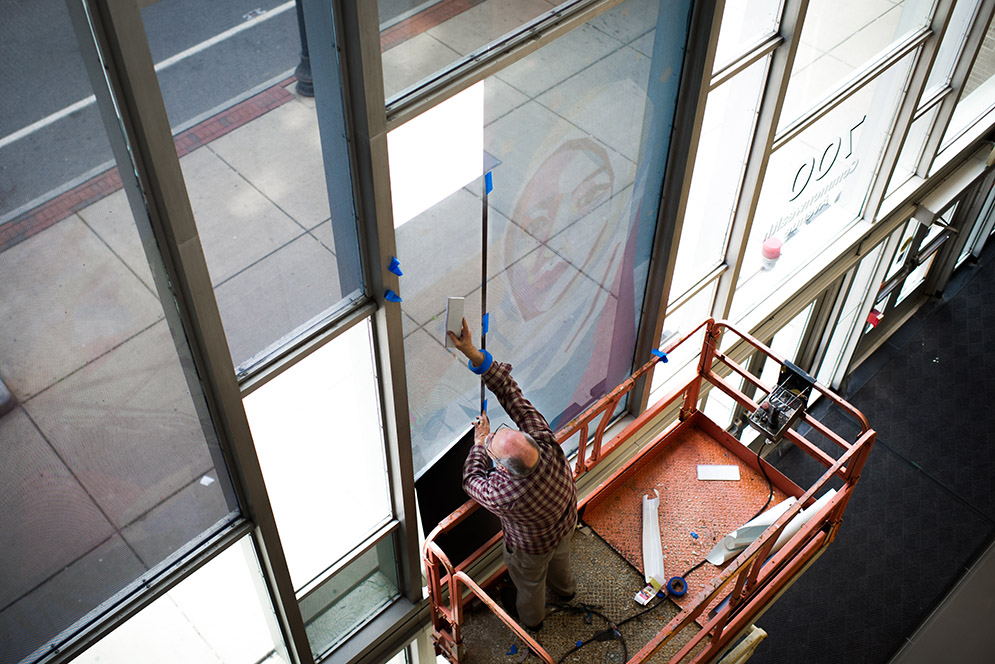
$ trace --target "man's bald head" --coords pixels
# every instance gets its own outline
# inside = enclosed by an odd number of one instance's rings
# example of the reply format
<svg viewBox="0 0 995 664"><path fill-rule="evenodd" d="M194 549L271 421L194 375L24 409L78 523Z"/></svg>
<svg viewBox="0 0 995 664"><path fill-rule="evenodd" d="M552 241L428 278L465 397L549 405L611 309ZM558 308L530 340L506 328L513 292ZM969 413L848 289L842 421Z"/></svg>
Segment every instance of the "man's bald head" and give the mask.
<svg viewBox="0 0 995 664"><path fill-rule="evenodd" d="M523 476L529 474L539 461L539 453L537 444L529 435L517 430L507 428L503 428L496 432L489 446L491 453L498 459L499 463L516 476Z"/></svg>

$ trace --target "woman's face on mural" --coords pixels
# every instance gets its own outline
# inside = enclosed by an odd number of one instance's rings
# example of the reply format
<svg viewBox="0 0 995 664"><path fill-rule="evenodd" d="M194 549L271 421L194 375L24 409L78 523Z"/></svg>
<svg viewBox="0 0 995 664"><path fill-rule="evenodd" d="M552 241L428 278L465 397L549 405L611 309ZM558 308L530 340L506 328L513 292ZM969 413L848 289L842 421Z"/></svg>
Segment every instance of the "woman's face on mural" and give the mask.
<svg viewBox="0 0 995 664"><path fill-rule="evenodd" d="M532 318L565 295L580 272L570 267L563 257L557 255L546 244L555 236L593 211L600 205L608 205L614 189L614 175L607 150L588 137L565 140L541 163L525 186L515 206L513 221L532 237L542 243L539 249L508 270L512 289L524 319ZM606 241L612 235L605 232L608 225L601 225L586 260L580 262L585 265L609 248ZM505 239L507 256L514 255L515 236L508 234Z"/></svg>

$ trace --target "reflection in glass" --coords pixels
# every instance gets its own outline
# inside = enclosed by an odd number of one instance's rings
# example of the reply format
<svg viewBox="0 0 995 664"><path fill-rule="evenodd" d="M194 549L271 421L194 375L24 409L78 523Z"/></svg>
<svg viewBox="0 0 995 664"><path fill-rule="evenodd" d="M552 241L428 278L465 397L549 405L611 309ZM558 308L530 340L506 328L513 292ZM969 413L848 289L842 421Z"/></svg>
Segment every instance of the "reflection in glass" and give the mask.
<svg viewBox="0 0 995 664"><path fill-rule="evenodd" d="M508 34L516 32L527 23L548 12L561 3L554 0L446 0L378 0L383 73L386 99L390 100L421 81L453 66L470 53L477 51Z"/></svg>
<svg viewBox="0 0 995 664"><path fill-rule="evenodd" d="M17 663L88 626L87 614L114 610L114 594L132 591L237 517L237 505L182 331L178 329L172 293L157 290L137 227L149 219L134 217L115 169L101 162L111 157L110 143L94 102L17 137L7 131L30 125L93 94L64 4L15 3L0 24L0 56L5 66L0 81L0 173L0 463L0 660ZM25 95L25 76L42 75L52 66L45 93ZM26 64L25 70L6 67L13 63ZM8 115L12 100L20 107Z"/></svg>
<svg viewBox="0 0 995 664"><path fill-rule="evenodd" d="M887 0L813 0L809 4L778 127L783 128L803 114L852 74L872 61L892 44L927 24L932 14L934 0L904 0L898 3Z"/></svg>
<svg viewBox="0 0 995 664"><path fill-rule="evenodd" d="M888 196L903 184L909 181L915 174L923 154L924 147L933 127L934 122L940 106L937 106L922 115L911 124L899 157L889 183L887 190Z"/></svg>
<svg viewBox="0 0 995 664"><path fill-rule="evenodd" d="M776 151L770 158L737 286L731 317L736 320L782 285L795 271L805 266L860 215L881 152L892 127L898 102L909 73L914 54L910 54Z"/></svg>
<svg viewBox="0 0 995 664"><path fill-rule="evenodd" d="M944 148L948 145L968 127L995 105L995 20L989 26L982 45L964 87L941 144Z"/></svg>
<svg viewBox="0 0 995 664"><path fill-rule="evenodd" d="M248 396L243 401L293 583L298 591L334 564L391 516L391 510L369 323L364 321L340 335ZM315 528L315 519L319 515L323 527Z"/></svg>
<svg viewBox="0 0 995 664"><path fill-rule="evenodd" d="M373 547L359 556L329 579L300 598L299 602L309 643L316 658L327 652L350 634L373 618L399 596L397 570L392 536L387 536Z"/></svg>
<svg viewBox="0 0 995 664"><path fill-rule="evenodd" d="M857 317L875 271L878 265L878 261L886 241L873 248L859 263L842 307L842 313L835 325L827 348L819 362L819 368L816 377L819 382L836 390L842 373L841 366L846 348L854 334L859 334L859 327Z"/></svg>
<svg viewBox="0 0 995 664"><path fill-rule="evenodd" d="M726 0L724 7L714 62L713 72L719 70L736 59L766 36L776 31L783 5L782 0Z"/></svg>
<svg viewBox="0 0 995 664"><path fill-rule="evenodd" d="M655 365L651 390L651 401L664 396L666 390L670 390L688 379L696 366L693 361L699 358L705 331L701 330L675 350L668 352L668 363ZM714 281L673 312L668 311L664 323L664 328L659 346L663 350L688 333L710 316L718 281Z"/></svg>
<svg viewBox="0 0 995 664"><path fill-rule="evenodd" d="M290 662L263 579L261 568L249 538L245 536L112 632L73 661L82 664L130 664L139 659L148 662L251 662L261 664L286 664Z"/></svg>
<svg viewBox="0 0 995 664"><path fill-rule="evenodd" d="M488 348L498 360L510 362L525 393L556 429L623 379L632 368L636 326L645 283L681 62L680 55L687 23L674 17L688 7L669 4L668 14L657 29L657 0L627 0L484 81L484 170L493 174L493 189L488 196ZM478 176L396 229L398 257L405 271L403 301L406 364L416 472L462 432L479 408L479 379L443 347L443 315L447 296L466 296L466 316L479 341L483 184ZM497 404L489 403L493 421L502 420Z"/></svg>
<svg viewBox="0 0 995 664"><path fill-rule="evenodd" d="M944 86L949 83L954 65L962 50L969 29L981 0L961 0L955 3L941 43L933 62L924 90L926 97L936 86Z"/></svg>
<svg viewBox="0 0 995 664"><path fill-rule="evenodd" d="M709 93L707 100L683 224L669 299L674 301L715 268L723 260L728 232L739 194L748 151L752 139L769 58L759 61Z"/></svg>
<svg viewBox="0 0 995 664"><path fill-rule="evenodd" d="M209 11L209 1L161 0L141 10L150 43L183 174L236 371L248 371L318 327L361 295L362 284L348 159L344 144L339 154L322 154L314 100L296 95L290 72L299 63L301 45L294 3L284 2L238 12ZM329 205L327 178L333 183L333 206ZM236 30L221 41L212 38L229 30ZM342 133L341 125L325 131Z"/></svg>

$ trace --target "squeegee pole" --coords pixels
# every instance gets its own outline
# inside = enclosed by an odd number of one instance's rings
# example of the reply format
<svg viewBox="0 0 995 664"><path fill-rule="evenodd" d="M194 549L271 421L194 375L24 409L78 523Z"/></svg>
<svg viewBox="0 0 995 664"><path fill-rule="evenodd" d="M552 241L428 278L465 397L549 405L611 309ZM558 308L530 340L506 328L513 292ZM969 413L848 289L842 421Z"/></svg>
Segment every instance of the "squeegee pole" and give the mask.
<svg viewBox="0 0 995 664"><path fill-rule="evenodd" d="M486 173L482 183L482 265L481 288L481 350L486 349L486 336L487 328L485 324L487 313L486 299L487 287L487 262L488 208L488 191ZM480 404L481 412L485 411L485 382L481 375L480 388Z"/></svg>

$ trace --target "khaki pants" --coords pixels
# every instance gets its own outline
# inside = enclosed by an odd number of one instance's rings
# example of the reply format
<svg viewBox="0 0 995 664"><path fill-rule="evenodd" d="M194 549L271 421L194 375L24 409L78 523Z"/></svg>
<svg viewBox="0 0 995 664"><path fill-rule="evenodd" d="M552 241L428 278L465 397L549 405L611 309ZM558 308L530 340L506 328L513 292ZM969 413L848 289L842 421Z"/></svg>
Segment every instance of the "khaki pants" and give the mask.
<svg viewBox="0 0 995 664"><path fill-rule="evenodd" d="M516 606L521 623L530 627L537 626L545 618L546 588L547 581L552 590L562 596L570 596L576 591L576 582L570 564L573 532L570 532L554 550L543 554L530 554L520 551L510 550L506 542L503 548L503 557L517 592Z"/></svg>

